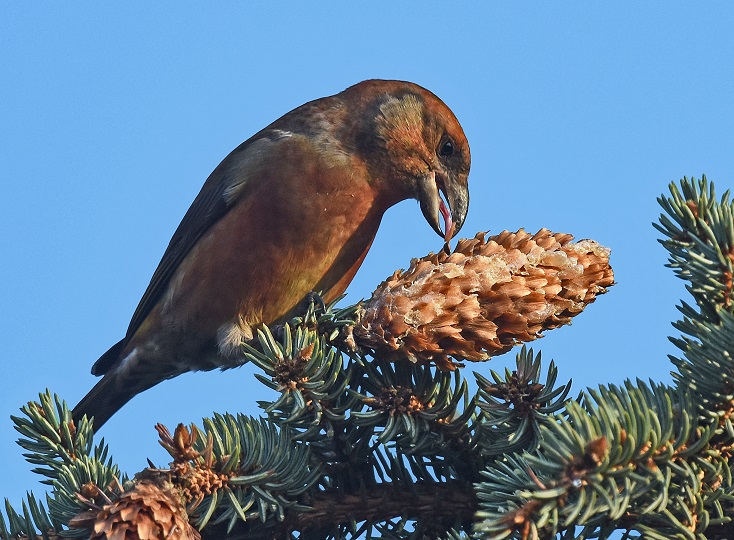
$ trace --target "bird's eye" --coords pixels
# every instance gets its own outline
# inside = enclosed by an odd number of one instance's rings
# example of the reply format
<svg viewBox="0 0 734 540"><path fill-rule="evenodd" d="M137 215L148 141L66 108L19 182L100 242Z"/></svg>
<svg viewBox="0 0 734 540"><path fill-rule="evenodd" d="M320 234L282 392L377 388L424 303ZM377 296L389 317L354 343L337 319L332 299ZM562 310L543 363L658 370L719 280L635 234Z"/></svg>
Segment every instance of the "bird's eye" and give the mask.
<svg viewBox="0 0 734 540"><path fill-rule="evenodd" d="M450 139L446 139L441 145L439 151L439 155L444 157L453 155L454 151L454 144Z"/></svg>

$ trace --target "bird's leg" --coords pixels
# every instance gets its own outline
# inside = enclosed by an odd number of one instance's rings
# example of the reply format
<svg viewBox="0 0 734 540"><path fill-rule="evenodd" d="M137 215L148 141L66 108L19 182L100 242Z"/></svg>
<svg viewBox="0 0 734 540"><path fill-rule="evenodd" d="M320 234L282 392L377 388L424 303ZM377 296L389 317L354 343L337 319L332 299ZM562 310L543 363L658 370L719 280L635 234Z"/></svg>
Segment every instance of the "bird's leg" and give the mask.
<svg viewBox="0 0 734 540"><path fill-rule="evenodd" d="M293 319L300 319L305 322L314 321L310 324L315 327L318 317L326 312L326 305L321 295L317 292L311 290L302 300L293 311ZM277 324L270 326L270 330L276 341L281 341L284 336L284 324Z"/></svg>
<svg viewBox="0 0 734 540"><path fill-rule="evenodd" d="M326 305L320 293L313 291L311 291L301 300L293 311L293 319L298 319L304 322L312 321L314 322L322 315L326 312Z"/></svg>
<svg viewBox="0 0 734 540"><path fill-rule="evenodd" d="M282 342L285 334L284 329L284 324L277 324L269 327L271 333L276 342ZM256 347L259 348L259 341ZM257 340L252 340L255 341Z"/></svg>
<svg viewBox="0 0 734 540"><path fill-rule="evenodd" d="M326 305L324 300L319 292L314 291L310 291L304 298L302 302L302 306L304 306L304 316L310 315L308 314L313 308L313 314L318 317L320 315L326 313Z"/></svg>

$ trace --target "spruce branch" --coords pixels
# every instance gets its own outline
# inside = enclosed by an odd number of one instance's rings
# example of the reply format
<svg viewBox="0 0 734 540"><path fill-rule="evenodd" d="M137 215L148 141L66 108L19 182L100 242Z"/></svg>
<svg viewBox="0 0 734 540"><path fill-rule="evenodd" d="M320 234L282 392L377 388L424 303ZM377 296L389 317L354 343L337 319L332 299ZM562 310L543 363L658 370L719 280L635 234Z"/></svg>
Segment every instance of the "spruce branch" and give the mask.
<svg viewBox="0 0 734 540"><path fill-rule="evenodd" d="M681 305L680 337L672 338L682 356L670 358L676 369L674 386L636 380L586 389L570 400L570 382L558 384L559 370L553 362L543 371L540 355L523 347L512 370L475 374L479 390L472 396L459 364L484 359L567 322L614 283L606 249L590 241L572 242L570 235L516 232L460 241L454 253L431 254L384 282L369 301L342 310L313 304L285 326L262 330L244 352L262 371L257 378L274 392L274 398L260 403L263 418L215 414L200 427L180 425L172 432L158 425L160 440L173 459L167 468L150 467L128 481L115 467L103 442L94 447L89 422L71 423L65 403L47 393L15 419L27 458L53 488L45 507L30 494L19 513L8 505L0 526L2 538L72 536L104 539L124 534L131 538L281 538L326 539L365 536L389 539L426 538L608 538L617 530L629 538L723 539L733 537L734 491L730 464L734 447L734 367L731 361L734 309L731 303L734 225L728 193L719 200L705 179L672 185L659 226L675 272L687 282L695 303Z"/></svg>
<svg viewBox="0 0 734 540"><path fill-rule="evenodd" d="M535 448L540 435L540 424L553 420L554 416L560 414L565 406L571 387L571 382L556 387L558 370L554 362L550 362L544 382L541 382L541 353L534 354L533 349L523 346L516 359L517 370L513 371L506 369L503 376L494 371L490 371L492 382L477 372L473 373L479 386L478 397L478 405L482 412L481 435L484 439L481 445L482 455L496 457L530 448Z"/></svg>
<svg viewBox="0 0 734 540"><path fill-rule="evenodd" d="M478 526L478 530L504 538L518 532L522 538L542 533L551 536L577 524L586 526L589 534L597 527L614 523L616 529L633 528L642 532L654 530L669 538L688 532L702 532L710 521L720 521L724 516L709 503L727 494L720 490L724 474L728 475L728 462L708 450L716 430L715 424L699 422L696 406L684 392L674 388L628 381L624 387L604 386L585 392L579 402L568 402L565 415L555 422L542 425L538 450L489 466L486 473L488 480L478 487L483 508L477 515L485 519Z"/></svg>
<svg viewBox="0 0 734 540"><path fill-rule="evenodd" d="M551 537L560 534L562 538L606 538L617 529L648 538L731 538L732 486L730 464L734 434L729 420L732 406L731 363L732 316L730 275L732 236L732 209L726 193L717 203L713 188L704 179L698 182L682 179L679 187L671 185L672 197L659 199L670 217L662 216L658 228L669 237L661 243L671 252L670 266L686 281L699 309L683 304L684 319L674 325L685 334L672 340L684 353L683 358L670 358L680 371L674 374L677 386L626 382L623 388L609 386L584 392L579 402L566 404L564 415L540 427L539 447L487 466L487 481L477 487L481 506L477 531L498 538L524 538Z"/></svg>
<svg viewBox="0 0 734 540"><path fill-rule="evenodd" d="M343 533L357 533L357 526L350 531L350 523L385 523L394 519L405 518L421 522L423 527L446 532L457 525L469 530L477 507L471 484L455 481L443 483L417 483L410 485L389 483L381 484L361 493L347 494L321 492L314 497L308 512L290 514L277 528L281 531L320 531L325 535L334 530L334 524L348 524L338 526ZM272 532L272 524L261 524L248 531L246 538L256 538L267 531ZM220 528L205 531L205 538L219 538ZM227 537L233 540L246 537L236 533Z"/></svg>
<svg viewBox="0 0 734 540"><path fill-rule="evenodd" d="M687 288L701 310L700 316L711 317L716 320L717 307L727 308L731 306L734 293L732 277L734 270L734 207L727 190L717 202L714 186L704 176L699 180L682 178L679 188L674 182L669 185L670 197L660 196L658 201L666 213L660 216L659 223L652 224L667 238L659 240L670 253L669 265L680 278L688 282Z"/></svg>

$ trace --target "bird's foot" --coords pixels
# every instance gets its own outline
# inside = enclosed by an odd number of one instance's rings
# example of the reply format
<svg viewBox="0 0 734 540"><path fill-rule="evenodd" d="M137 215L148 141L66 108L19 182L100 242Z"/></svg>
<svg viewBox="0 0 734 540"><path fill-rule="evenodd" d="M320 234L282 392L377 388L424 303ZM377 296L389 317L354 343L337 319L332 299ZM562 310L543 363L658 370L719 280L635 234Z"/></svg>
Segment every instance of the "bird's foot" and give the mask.
<svg viewBox="0 0 734 540"><path fill-rule="evenodd" d="M310 311L308 310L313 309L315 315L320 315L326 312L326 306L325 302L320 293L314 291L310 291L305 297L303 301L306 305L306 315Z"/></svg>
<svg viewBox="0 0 734 540"><path fill-rule="evenodd" d="M305 323L307 327L318 328L318 319L326 312L327 307L321 295L314 291L310 291L297 306L293 313L294 315L289 322L291 327ZM285 324L275 324L268 327L275 341L282 342L285 335Z"/></svg>
<svg viewBox="0 0 734 540"><path fill-rule="evenodd" d="M285 325L281 324L276 324L278 325L273 325L269 327L271 333L276 342L282 342L285 335Z"/></svg>
<svg viewBox="0 0 734 540"><path fill-rule="evenodd" d="M311 290L303 299L296 310L296 318L300 319L305 322L310 326L317 326L317 322L320 317L326 313L327 307L320 293Z"/></svg>

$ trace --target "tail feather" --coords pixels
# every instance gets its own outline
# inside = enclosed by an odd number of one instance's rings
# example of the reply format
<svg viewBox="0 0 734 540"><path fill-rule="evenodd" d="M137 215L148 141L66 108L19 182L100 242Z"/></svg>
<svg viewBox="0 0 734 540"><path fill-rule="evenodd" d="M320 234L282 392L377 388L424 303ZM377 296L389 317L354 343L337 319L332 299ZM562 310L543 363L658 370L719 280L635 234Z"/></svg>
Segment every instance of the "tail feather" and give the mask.
<svg viewBox="0 0 734 540"><path fill-rule="evenodd" d="M93 427L95 432L118 410L133 397L135 393L125 391L125 386L121 384L114 372L114 367L120 359L120 354L126 342L126 338L118 342L105 352L94 364L91 371L93 375L105 375L72 410L73 419L77 425L83 416L94 417Z"/></svg>
<svg viewBox="0 0 734 540"><path fill-rule="evenodd" d="M121 382L115 373L109 373L102 378L74 408L72 413L75 423L79 422L83 416L94 417L93 426L95 433L114 414L139 392L131 385L120 384Z"/></svg>
<svg viewBox="0 0 734 540"><path fill-rule="evenodd" d="M73 418L77 422L85 415L89 417L94 417L93 427L96 432L107 420L136 395L156 385L160 382L186 371L188 367L184 364L183 368L164 355L162 356L155 351L134 349L107 368L103 377L76 406L72 412ZM110 349L110 352L121 346L117 344ZM102 358L108 357L109 351Z"/></svg>

